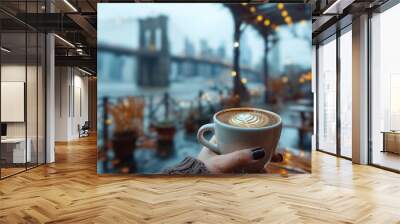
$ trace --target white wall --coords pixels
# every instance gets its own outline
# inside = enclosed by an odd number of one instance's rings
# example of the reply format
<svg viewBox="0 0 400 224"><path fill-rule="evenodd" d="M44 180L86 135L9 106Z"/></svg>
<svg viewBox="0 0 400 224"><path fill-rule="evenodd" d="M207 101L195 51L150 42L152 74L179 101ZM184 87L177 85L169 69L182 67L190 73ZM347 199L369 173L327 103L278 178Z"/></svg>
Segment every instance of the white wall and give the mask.
<svg viewBox="0 0 400 224"><path fill-rule="evenodd" d="M55 137L55 141L70 141L79 137L78 129L78 125L83 125L85 121L88 121L88 77L86 76L76 68L68 67L56 67L56 76L55 107L55 124L56 128Z"/></svg>

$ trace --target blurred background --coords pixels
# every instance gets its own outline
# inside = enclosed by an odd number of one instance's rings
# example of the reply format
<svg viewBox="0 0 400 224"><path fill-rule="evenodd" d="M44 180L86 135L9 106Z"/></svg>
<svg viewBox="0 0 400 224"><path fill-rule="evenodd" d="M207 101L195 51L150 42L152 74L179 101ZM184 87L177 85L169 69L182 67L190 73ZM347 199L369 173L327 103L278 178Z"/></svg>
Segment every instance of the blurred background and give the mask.
<svg viewBox="0 0 400 224"><path fill-rule="evenodd" d="M311 8L305 4L292 4L272 3L264 4L180 3L178 4L98 4L98 151L98 173L159 173L164 169L176 165L186 156L196 157L202 147L196 140L197 129L202 125L211 122L214 113L225 108L248 106L262 108L276 112L282 116L284 126L280 142L277 150L284 155L284 162L269 165L266 171L270 173L302 173L311 171L311 136L313 132L313 96L311 90Z"/></svg>

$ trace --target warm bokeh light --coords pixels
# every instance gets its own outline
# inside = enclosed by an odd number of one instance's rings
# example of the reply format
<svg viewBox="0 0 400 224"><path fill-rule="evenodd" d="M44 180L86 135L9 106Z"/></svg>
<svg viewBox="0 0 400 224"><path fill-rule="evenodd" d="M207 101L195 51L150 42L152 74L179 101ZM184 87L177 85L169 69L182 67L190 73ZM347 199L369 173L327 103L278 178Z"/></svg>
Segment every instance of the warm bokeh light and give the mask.
<svg viewBox="0 0 400 224"><path fill-rule="evenodd" d="M237 75L237 72L233 70L231 73L231 76L234 77Z"/></svg>
<svg viewBox="0 0 400 224"><path fill-rule="evenodd" d="M257 17L257 21L259 21L259 22L263 20L263 16L262 15L258 15Z"/></svg>
<svg viewBox="0 0 400 224"><path fill-rule="evenodd" d="M277 6L277 8L281 10L282 9L284 8L284 4L282 3L278 3Z"/></svg>
<svg viewBox="0 0 400 224"><path fill-rule="evenodd" d="M284 9L281 13L282 17L284 17L288 16L288 12L285 10Z"/></svg>
<svg viewBox="0 0 400 224"><path fill-rule="evenodd" d="M270 20L269 19L265 19L264 24L265 26L269 26L270 24Z"/></svg>
<svg viewBox="0 0 400 224"><path fill-rule="evenodd" d="M284 17L286 18L284 19L287 24L291 24L292 22L292 18L290 16L286 16L288 17Z"/></svg>
<svg viewBox="0 0 400 224"><path fill-rule="evenodd" d="M285 83L289 82L288 81L288 77L287 76L283 76L282 78L282 82Z"/></svg>
<svg viewBox="0 0 400 224"><path fill-rule="evenodd" d="M253 6L251 7L250 8L250 12L255 13L256 12L256 8Z"/></svg>
<svg viewBox="0 0 400 224"><path fill-rule="evenodd" d="M245 84L247 83L247 79L246 78L242 78L241 81L244 85Z"/></svg>

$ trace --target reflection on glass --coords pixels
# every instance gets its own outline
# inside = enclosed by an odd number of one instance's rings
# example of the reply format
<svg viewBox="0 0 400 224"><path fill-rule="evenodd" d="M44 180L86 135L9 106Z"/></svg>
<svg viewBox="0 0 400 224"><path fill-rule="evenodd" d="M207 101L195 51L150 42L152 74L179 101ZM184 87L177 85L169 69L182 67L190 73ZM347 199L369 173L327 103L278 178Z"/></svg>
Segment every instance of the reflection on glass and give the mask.
<svg viewBox="0 0 400 224"><path fill-rule="evenodd" d="M319 118L318 125L318 144L319 149L332 153L336 153L336 41L335 39L325 44L318 47L318 89L321 91L318 91L318 120Z"/></svg>
<svg viewBox="0 0 400 224"><path fill-rule="evenodd" d="M350 158L352 157L352 32L350 31L343 34L340 38L340 70L340 107L341 135L340 139L341 143L340 149L341 151L341 155Z"/></svg>
<svg viewBox="0 0 400 224"><path fill-rule="evenodd" d="M375 54L372 54L372 78L371 82L372 88L372 100L371 104L372 114L371 112L372 120L372 163L400 171L400 114L399 108L400 84L400 64L396 58L400 49L398 42L400 35L393 27L397 27L397 24L400 19L400 5L397 5L382 13L375 15L372 19L372 50Z"/></svg>

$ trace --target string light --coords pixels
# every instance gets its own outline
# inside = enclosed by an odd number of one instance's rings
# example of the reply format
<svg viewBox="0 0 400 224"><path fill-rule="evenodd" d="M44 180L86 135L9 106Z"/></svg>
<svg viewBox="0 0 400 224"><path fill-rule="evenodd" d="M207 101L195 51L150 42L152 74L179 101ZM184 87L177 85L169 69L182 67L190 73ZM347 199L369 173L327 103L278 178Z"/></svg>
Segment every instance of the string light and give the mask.
<svg viewBox="0 0 400 224"><path fill-rule="evenodd" d="M292 22L292 20L290 16L286 16L288 17L284 17L286 18L284 19L287 24L291 24Z"/></svg>
<svg viewBox="0 0 400 224"><path fill-rule="evenodd" d="M250 12L255 13L256 12L256 8L253 6L251 7L250 8Z"/></svg>
<svg viewBox="0 0 400 224"><path fill-rule="evenodd" d="M265 19L264 24L265 26L269 26L270 24L270 20L269 19Z"/></svg>
<svg viewBox="0 0 400 224"><path fill-rule="evenodd" d="M258 23L259 22L263 20L263 16L262 15L258 15L257 18Z"/></svg>
<svg viewBox="0 0 400 224"><path fill-rule="evenodd" d="M289 13L285 10L284 9L281 13L282 17L286 17L288 14Z"/></svg>
<svg viewBox="0 0 400 224"><path fill-rule="evenodd" d="M284 4L282 3L278 3L277 6L278 9L282 10L284 8Z"/></svg>

